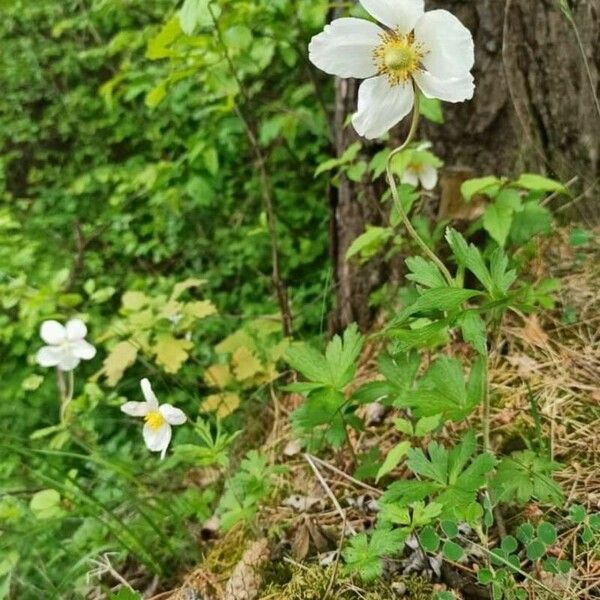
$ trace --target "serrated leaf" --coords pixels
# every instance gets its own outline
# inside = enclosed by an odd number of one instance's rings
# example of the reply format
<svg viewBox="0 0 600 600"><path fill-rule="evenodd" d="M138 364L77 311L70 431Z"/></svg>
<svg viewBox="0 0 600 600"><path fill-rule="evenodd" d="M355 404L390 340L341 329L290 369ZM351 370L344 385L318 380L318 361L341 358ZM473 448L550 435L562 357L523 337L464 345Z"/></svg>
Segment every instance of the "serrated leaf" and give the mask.
<svg viewBox="0 0 600 600"><path fill-rule="evenodd" d="M485 262L478 248L472 244L469 245L461 234L452 228L448 228L446 235L446 239L453 252L458 265L472 272L487 291L491 292L493 288L493 281L490 273L485 264Z"/></svg>
<svg viewBox="0 0 600 600"><path fill-rule="evenodd" d="M460 327L464 341L470 343L473 347L481 356L485 356L487 353L487 333L485 323L476 311L467 311L458 319L458 324Z"/></svg>
<svg viewBox="0 0 600 600"><path fill-rule="evenodd" d="M502 539L501 546L502 550L508 554L512 554L516 551L518 547L518 543L517 539L512 536L507 536Z"/></svg>
<svg viewBox="0 0 600 600"><path fill-rule="evenodd" d="M448 287L448 284L437 266L432 262L421 257L412 257L406 259L406 264L411 272L407 276L408 279L428 288L439 288Z"/></svg>
<svg viewBox="0 0 600 600"><path fill-rule="evenodd" d="M533 526L529 523L522 523L517 529L516 535L521 543L526 544L532 540L535 534L535 530Z"/></svg>
<svg viewBox="0 0 600 600"><path fill-rule="evenodd" d="M213 303L207 300L201 301L190 302L183 305L183 312L187 315L193 317L198 320L206 318L213 315L217 313L217 310Z"/></svg>
<svg viewBox="0 0 600 600"><path fill-rule="evenodd" d="M233 381L233 377L230 368L229 364L214 364L205 369L204 376L204 380L209 387L216 387L220 389L225 389Z"/></svg>
<svg viewBox="0 0 600 600"><path fill-rule="evenodd" d="M201 403L201 410L210 413L215 413L220 419L224 419L235 411L241 405L241 399L238 394L231 392L224 392L207 396Z"/></svg>
<svg viewBox="0 0 600 600"><path fill-rule="evenodd" d="M189 352L193 347L193 343L189 340L176 338L170 334L165 333L157 336L153 349L158 364L168 373L172 374L177 373L189 357Z"/></svg>
<svg viewBox="0 0 600 600"><path fill-rule="evenodd" d="M441 312L451 311L456 309L466 301L481 294L476 290L453 288L446 288L441 288L429 289L423 292L415 302L401 311L397 318L393 320L392 326L402 323L409 317L418 313Z"/></svg>
<svg viewBox="0 0 600 600"><path fill-rule="evenodd" d="M541 541L536 539L527 545L527 556L529 560L533 561L537 561L545 555L546 551L546 547Z"/></svg>
<svg viewBox="0 0 600 600"><path fill-rule="evenodd" d="M395 446L388 454L384 462L377 473L376 482L379 482L380 479L395 469L400 463L400 462L404 457L411 446L410 442L404 441Z"/></svg>
<svg viewBox="0 0 600 600"><path fill-rule="evenodd" d="M583 506L575 504L570 507L569 512L569 517L573 522L578 523L582 523L585 519L587 515L585 508Z"/></svg>
<svg viewBox="0 0 600 600"><path fill-rule="evenodd" d="M423 417L417 421L415 426L414 435L417 437L423 437L433 431L440 426L442 419L442 415L434 415L429 417Z"/></svg>
<svg viewBox="0 0 600 600"><path fill-rule="evenodd" d="M253 353L247 347L241 346L233 354L231 360L235 377L238 381L242 382L252 378L263 371L263 366Z"/></svg>
<svg viewBox="0 0 600 600"><path fill-rule="evenodd" d="M557 538L557 532L555 527L551 523L543 522L538 525L537 532L538 537L545 545L550 546L556 542Z"/></svg>
<svg viewBox="0 0 600 600"><path fill-rule="evenodd" d="M103 372L106 377L106 382L108 386L113 387L121 380L126 369L133 365L137 358L138 350L132 341L121 341L114 346L106 357L103 362Z"/></svg>

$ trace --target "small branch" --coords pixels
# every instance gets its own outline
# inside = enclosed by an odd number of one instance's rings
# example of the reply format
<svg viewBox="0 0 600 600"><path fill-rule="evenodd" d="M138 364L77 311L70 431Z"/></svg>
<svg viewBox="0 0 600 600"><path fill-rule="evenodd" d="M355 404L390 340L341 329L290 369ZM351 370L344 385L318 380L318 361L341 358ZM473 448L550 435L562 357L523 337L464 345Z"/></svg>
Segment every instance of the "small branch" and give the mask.
<svg viewBox="0 0 600 600"><path fill-rule="evenodd" d="M254 130L238 104L234 102L234 110L243 125L254 154L259 173L261 194L267 218L267 222L271 244L272 274L272 280L282 319L283 335L289 337L292 333L292 317L289 305L289 300L286 286L283 281L281 275L278 245L277 224L270 184L266 166L266 161L259 144ZM208 7L223 54L232 76L236 82L245 102L249 105L251 101L236 70L232 60L217 19L209 2Z"/></svg>
<svg viewBox="0 0 600 600"><path fill-rule="evenodd" d="M304 458L309 464L314 473L327 494L331 500L335 508L340 515L343 521L346 522L347 518L345 513L331 489L316 466L311 456L307 454L304 454ZM348 527L353 536L356 532L350 523Z"/></svg>

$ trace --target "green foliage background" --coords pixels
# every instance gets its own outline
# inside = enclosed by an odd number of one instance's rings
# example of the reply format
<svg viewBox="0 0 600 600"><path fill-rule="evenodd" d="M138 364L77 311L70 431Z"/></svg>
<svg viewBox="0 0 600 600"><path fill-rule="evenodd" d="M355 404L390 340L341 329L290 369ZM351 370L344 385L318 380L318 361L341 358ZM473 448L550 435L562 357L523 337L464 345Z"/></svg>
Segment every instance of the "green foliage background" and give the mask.
<svg viewBox="0 0 600 600"><path fill-rule="evenodd" d="M302 0L222 1L219 22L237 73L237 81L220 52L214 28L204 23L161 56L147 46L179 8L167 0L13 0L1 2L0 43L0 431L3 457L0 469L0 596L62 598L83 592L89 557L113 550L135 557L152 572L165 574L170 558L180 554L194 561L193 541L179 528L185 519L201 520L210 515L213 492L171 489L142 444L139 430L128 426L117 408L126 399L139 400L138 378L147 375L194 419L202 393L202 366L210 365L213 344L251 318L277 312L271 289L271 251L256 161L238 110L255 131L269 176L277 215L283 278L288 282L297 330L319 331L328 295L327 235L328 207L326 180L313 177L316 166L330 152L322 95L331 93L312 78L304 51L309 38L324 22L327 3ZM78 369L73 410L77 417L76 429L30 440L30 433L55 425L58 417L54 372L34 365L42 320L80 315L87 319L92 343L108 330L127 290L139 290L149 295L168 294L174 283L193 277L207 280L200 294L214 303L220 313L187 331L194 343L191 361L174 377L140 360L114 389L93 378L107 352L100 346L98 358ZM32 494L47 487L60 492L60 503L47 494L31 505Z"/></svg>

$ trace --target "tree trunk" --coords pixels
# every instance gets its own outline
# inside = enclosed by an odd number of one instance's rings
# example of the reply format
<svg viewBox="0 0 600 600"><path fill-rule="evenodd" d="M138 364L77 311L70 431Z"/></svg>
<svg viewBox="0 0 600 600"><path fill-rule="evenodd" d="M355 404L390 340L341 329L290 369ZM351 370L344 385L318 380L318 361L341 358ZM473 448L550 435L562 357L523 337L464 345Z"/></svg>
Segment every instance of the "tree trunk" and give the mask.
<svg viewBox="0 0 600 600"><path fill-rule="evenodd" d="M600 0L570 0L575 23L571 24L559 7L557 0L428 0L427 9L444 8L454 13L473 32L476 46L476 91L473 101L456 105L444 104L445 125L422 124L418 138L433 141L435 151L446 163L447 171L442 176L441 189L456 194L457 185L452 184L457 172L463 176L500 175L513 176L525 171L545 173L567 183L577 177L571 188L582 198L574 205L587 220L598 220L597 204L600 170L600 108L597 103L600 90ZM381 222L380 190L368 183L357 185L344 180L338 191L337 205L333 215L334 267L338 304L338 326L342 327L355 320L364 329L370 325L373 314L368 308L369 295L394 275L379 260L362 267L346 263L345 254L352 241L365 230L366 225ZM336 84L336 112L337 150L340 155L355 138L351 128L342 128L347 118L355 109L356 83L349 81ZM401 141L402 126L393 132L395 141Z"/></svg>

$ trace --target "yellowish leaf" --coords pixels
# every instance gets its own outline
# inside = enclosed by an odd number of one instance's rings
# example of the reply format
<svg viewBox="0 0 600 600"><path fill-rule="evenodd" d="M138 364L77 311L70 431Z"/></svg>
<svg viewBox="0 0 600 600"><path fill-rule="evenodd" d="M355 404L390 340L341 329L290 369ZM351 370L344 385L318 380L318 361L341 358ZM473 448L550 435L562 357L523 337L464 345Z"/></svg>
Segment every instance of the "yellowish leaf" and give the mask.
<svg viewBox="0 0 600 600"><path fill-rule="evenodd" d="M154 325L155 319L154 312L150 309L146 309L139 312L136 312L128 316L128 323L132 330L139 329L149 329Z"/></svg>
<svg viewBox="0 0 600 600"><path fill-rule="evenodd" d="M107 385L114 387L121 379L126 369L133 365L137 359L138 348L129 341L121 341L113 347L103 362L103 371L107 380Z"/></svg>
<svg viewBox="0 0 600 600"><path fill-rule="evenodd" d="M196 287L203 285L207 281L197 278L189 278L175 285L171 295L171 299L177 299L185 291L191 288Z"/></svg>
<svg viewBox="0 0 600 600"><path fill-rule="evenodd" d="M240 329L223 340L215 347L215 351L219 354L232 353L239 348L243 346L252 349L254 348L254 342L249 334L244 331L245 330Z"/></svg>
<svg viewBox="0 0 600 600"><path fill-rule="evenodd" d="M253 378L252 383L254 385L262 385L273 382L279 375L274 363L269 363L265 370Z"/></svg>
<svg viewBox="0 0 600 600"><path fill-rule="evenodd" d="M210 301L206 300L204 301L197 301L188 303L184 305L184 312L188 315L193 317L197 319L202 319L212 315L217 312L216 307Z"/></svg>
<svg viewBox="0 0 600 600"><path fill-rule="evenodd" d="M224 390L231 382L233 378L229 364L214 364L206 369L204 373L204 381L211 387L216 387Z"/></svg>
<svg viewBox="0 0 600 600"><path fill-rule="evenodd" d="M181 315L181 312L184 305L183 304L172 299L170 299L163 306L160 310L159 314L159 318L162 318L174 320Z"/></svg>
<svg viewBox="0 0 600 600"><path fill-rule="evenodd" d="M148 305L150 299L143 293L138 291L129 291L122 295L122 300L121 300L123 308L129 310L134 311L138 311L145 306Z"/></svg>
<svg viewBox="0 0 600 600"><path fill-rule="evenodd" d="M242 381L251 378L255 376L263 371L263 366L247 347L242 346L233 353L232 362L234 373L237 380Z"/></svg>
<svg viewBox="0 0 600 600"><path fill-rule="evenodd" d="M181 367L189 357L189 350L194 346L191 341L184 339L178 339L169 334L161 334L157 339L154 348L154 352L156 356L158 364L162 366L167 373L177 373Z"/></svg>
<svg viewBox="0 0 600 600"><path fill-rule="evenodd" d="M219 418L224 418L230 415L239 407L241 400L238 394L228 392L224 392L218 394L210 395L202 402L201 407L202 411L207 412L215 412Z"/></svg>

